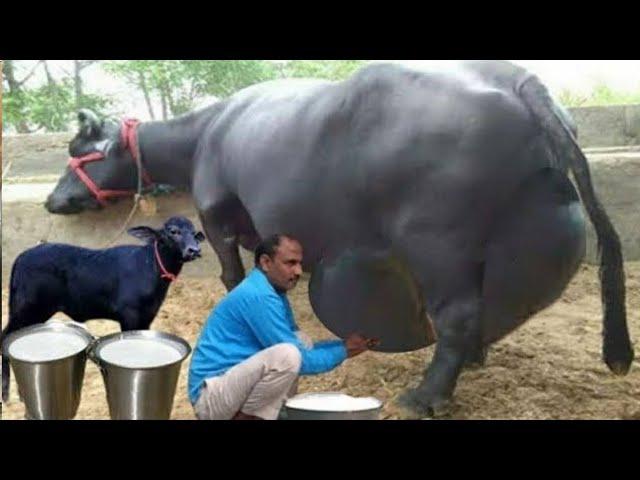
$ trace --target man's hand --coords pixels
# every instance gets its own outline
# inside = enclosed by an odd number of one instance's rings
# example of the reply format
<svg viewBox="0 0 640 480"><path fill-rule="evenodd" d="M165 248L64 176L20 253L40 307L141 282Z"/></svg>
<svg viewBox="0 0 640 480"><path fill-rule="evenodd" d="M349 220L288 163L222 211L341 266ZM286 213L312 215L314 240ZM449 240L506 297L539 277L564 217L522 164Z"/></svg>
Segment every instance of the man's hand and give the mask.
<svg viewBox="0 0 640 480"><path fill-rule="evenodd" d="M376 346L380 343L378 339L374 339L365 337L359 334L350 334L345 341L345 345L347 350L348 358L352 358Z"/></svg>

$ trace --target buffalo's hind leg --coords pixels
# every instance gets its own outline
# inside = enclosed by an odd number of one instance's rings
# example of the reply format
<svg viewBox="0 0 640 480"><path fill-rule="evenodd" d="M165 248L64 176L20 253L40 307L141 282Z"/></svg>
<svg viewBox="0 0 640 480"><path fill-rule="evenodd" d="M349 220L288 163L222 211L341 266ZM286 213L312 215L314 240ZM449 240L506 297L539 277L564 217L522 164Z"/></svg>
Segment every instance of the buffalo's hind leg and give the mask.
<svg viewBox="0 0 640 480"><path fill-rule="evenodd" d="M434 317L439 338L434 357L419 388L407 393L406 398L419 409L436 415L452 394L461 365L473 359L489 345L514 330L532 316L558 299L576 272L585 255L585 218L575 189L564 173L551 169L545 169L529 177L516 192L494 228L487 245L481 280L469 284L478 286L478 291L458 285L455 291L468 292L464 295L452 296L436 309ZM433 275L451 275L449 270L433 269L436 263L422 268ZM454 252L448 252L449 258L455 259ZM429 298L429 288L425 288L425 296ZM466 278L458 272L459 278Z"/></svg>
<svg viewBox="0 0 640 480"><path fill-rule="evenodd" d="M421 265L420 271L429 272L429 278L424 277L422 284L427 300L427 307L434 322L437 338L434 356L417 388L408 390L399 397L400 404L415 412L429 416L445 416L450 410L452 398L460 372L470 358L476 359L484 351L481 347L482 329L482 300L481 295L484 264L462 261L453 249L448 257L451 261L449 265L439 262L448 256L443 256L427 265Z"/></svg>
<svg viewBox="0 0 640 480"><path fill-rule="evenodd" d="M483 260L481 267L473 269L466 260L475 257L464 253L464 243L453 249L445 237L417 236L406 243L411 263L421 277L421 283L429 312L434 320L438 338L434 357L418 387L408 392L399 400L415 410L437 415L443 411L452 395L462 366L480 357L487 346L512 331L534 314L557 300L577 270L583 258L585 249L585 220L575 189L564 173L551 169L545 169L529 177L517 191L493 228L484 254L474 256ZM425 245L424 252L435 251L438 255L420 254L419 245Z"/></svg>
<svg viewBox="0 0 640 480"><path fill-rule="evenodd" d="M400 397L400 403L414 411L431 416L442 416L449 412L451 401L458 377L467 359L467 353L474 343L479 334L480 300L478 294L470 291L467 296L461 296L452 299L439 309L435 317L435 321L438 338L433 359L426 370L422 380L417 388L408 390Z"/></svg>

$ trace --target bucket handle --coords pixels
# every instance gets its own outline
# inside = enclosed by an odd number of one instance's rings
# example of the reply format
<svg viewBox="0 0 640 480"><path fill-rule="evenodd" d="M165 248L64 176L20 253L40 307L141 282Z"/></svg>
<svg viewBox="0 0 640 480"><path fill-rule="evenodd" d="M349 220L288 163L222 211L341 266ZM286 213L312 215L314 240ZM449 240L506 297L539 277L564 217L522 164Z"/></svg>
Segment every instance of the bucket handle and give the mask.
<svg viewBox="0 0 640 480"><path fill-rule="evenodd" d="M99 358L96 354L95 349L98 343L99 337L93 337L93 339L87 348L86 352L87 356L93 363L97 365L103 375L107 373L103 366Z"/></svg>

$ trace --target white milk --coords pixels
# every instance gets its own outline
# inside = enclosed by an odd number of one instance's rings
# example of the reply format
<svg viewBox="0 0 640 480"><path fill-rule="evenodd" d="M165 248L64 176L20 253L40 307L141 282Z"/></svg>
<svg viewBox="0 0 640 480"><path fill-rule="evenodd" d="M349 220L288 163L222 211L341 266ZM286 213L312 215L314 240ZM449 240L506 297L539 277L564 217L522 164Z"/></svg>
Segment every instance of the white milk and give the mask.
<svg viewBox="0 0 640 480"><path fill-rule="evenodd" d="M77 335L71 333L53 332L48 332L44 331L26 335L16 340L10 345L9 354L19 360L31 362L41 362L54 360L72 356L85 349L88 345L88 341Z"/></svg>
<svg viewBox="0 0 640 480"><path fill-rule="evenodd" d="M329 411L333 412L350 411L359 411L372 409L380 407L380 402L373 398L355 398L345 394L337 393L326 393L322 394L307 394L294 397L287 401L286 406L292 408L314 411Z"/></svg>
<svg viewBox="0 0 640 480"><path fill-rule="evenodd" d="M133 368L140 368L157 367L173 363L180 360L182 356L178 350L162 342L145 339L123 339L109 343L100 349L99 354L101 359L108 362L122 367Z"/></svg>

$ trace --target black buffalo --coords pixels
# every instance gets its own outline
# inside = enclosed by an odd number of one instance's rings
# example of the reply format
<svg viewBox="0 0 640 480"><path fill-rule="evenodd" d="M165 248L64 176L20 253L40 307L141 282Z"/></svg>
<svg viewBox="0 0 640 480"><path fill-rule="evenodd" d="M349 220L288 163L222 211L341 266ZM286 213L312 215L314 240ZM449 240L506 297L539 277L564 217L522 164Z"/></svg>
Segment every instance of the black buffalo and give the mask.
<svg viewBox="0 0 640 480"><path fill-rule="evenodd" d="M57 312L63 312L78 323L93 319L109 319L119 322L122 331L148 329L164 300L171 282L180 272L184 263L194 260L201 255L199 242L205 240L202 232L195 232L192 223L184 217L172 217L158 230L145 226L134 227L128 230L129 234L146 242L146 246L122 246L101 250L94 250L56 243L38 245L20 254L13 264L10 281L9 302L9 320L1 338L20 329L46 321ZM5 351L2 357L2 399L8 401L10 382L9 360Z"/></svg>
<svg viewBox="0 0 640 480"><path fill-rule="evenodd" d="M396 272L398 291L390 293L398 304L409 298L418 298L420 305L405 308L432 319L438 339L434 357L419 387L403 397L413 406L436 409L449 401L464 363L483 360L486 346L498 340L559 298L583 259L585 251L585 223L580 197L599 238L604 314L603 359L616 374L627 373L634 356L626 324L624 273L619 239L593 189L588 164L575 139L575 128L567 112L555 103L538 79L519 67L503 61L471 61L444 70L416 71L393 65L371 65L344 81L286 80L258 84L204 109L169 121L144 123L137 129L143 167L154 181L189 188L208 238L221 261L223 284L230 290L245 277L238 247L253 249L260 238L284 231L300 239L305 248L305 270L311 271L311 301L321 320L358 312L365 317L385 301L384 288L369 295L352 295L352 302L334 302L332 278L368 278L366 263L373 259L371 270ZM129 150L123 145L118 123L100 120L90 111L80 113L81 130L70 144L70 155L79 156L101 150L107 159L87 165L86 172L102 188L135 189L139 177ZM72 171L66 172L45 204L51 213L73 213L101 207L98 201ZM398 318L388 317L385 324L390 336L400 329ZM404 344L416 349L426 344L421 338ZM572 170L580 196L567 176ZM344 289L356 288L355 282L346 282Z"/></svg>

